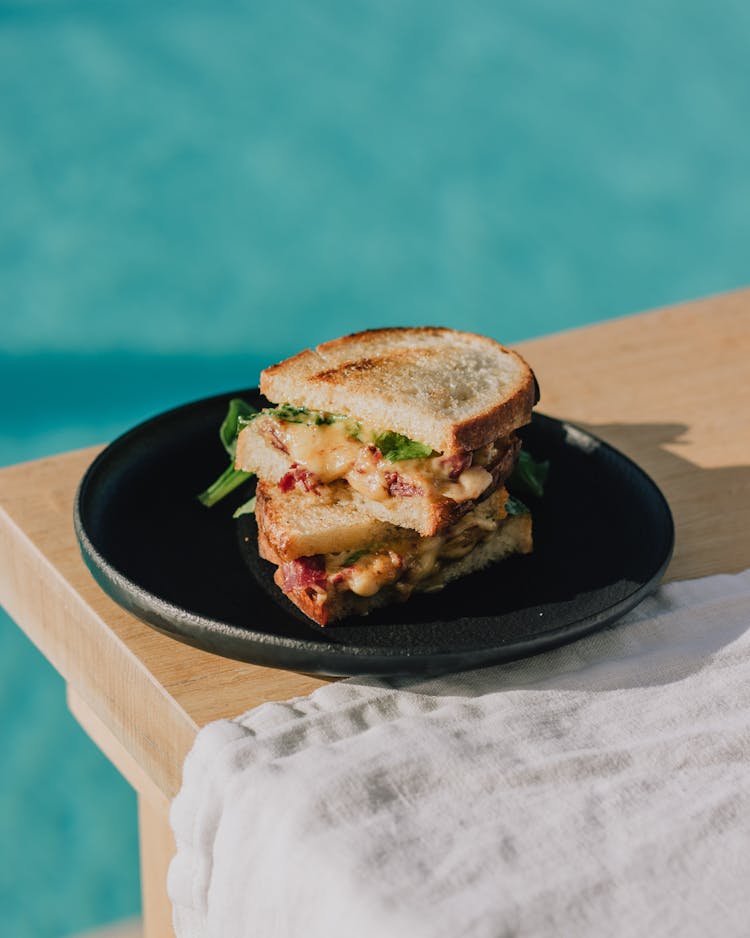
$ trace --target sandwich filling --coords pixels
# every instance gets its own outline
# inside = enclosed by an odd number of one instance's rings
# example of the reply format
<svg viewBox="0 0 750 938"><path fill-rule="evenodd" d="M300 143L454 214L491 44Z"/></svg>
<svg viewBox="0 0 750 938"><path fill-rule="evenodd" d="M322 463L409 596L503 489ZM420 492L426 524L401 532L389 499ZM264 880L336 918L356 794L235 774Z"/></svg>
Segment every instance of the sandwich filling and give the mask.
<svg viewBox="0 0 750 938"><path fill-rule="evenodd" d="M412 592L438 589L442 586L441 573L447 565L464 558L495 533L506 518L526 513L528 509L502 489L492 498L482 503L439 535L421 538L413 532L396 533L385 542L371 544L357 550L303 557L280 564L274 576L276 583L286 595L303 592L320 612L316 619L324 624L326 618L325 607L337 593L348 592L359 597L371 597L391 585L399 599L407 599Z"/></svg>
<svg viewBox="0 0 750 938"><path fill-rule="evenodd" d="M317 486L343 479L356 491L369 499L384 501L391 497L444 497L459 503L473 501L507 479L514 467L521 442L515 434L489 443L473 451L447 455L433 452L430 447L393 432L377 432L347 417L283 405L262 412L252 419L251 425L241 432L258 434L266 443L285 455L289 461L289 469L278 481L283 492L297 488L314 492Z"/></svg>

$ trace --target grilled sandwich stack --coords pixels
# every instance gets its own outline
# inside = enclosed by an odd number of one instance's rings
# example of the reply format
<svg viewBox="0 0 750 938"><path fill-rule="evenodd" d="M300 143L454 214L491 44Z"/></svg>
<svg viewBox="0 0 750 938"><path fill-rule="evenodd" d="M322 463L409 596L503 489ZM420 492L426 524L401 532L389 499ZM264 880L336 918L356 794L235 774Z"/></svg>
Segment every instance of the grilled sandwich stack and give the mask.
<svg viewBox="0 0 750 938"><path fill-rule="evenodd" d="M533 373L520 356L486 337L441 328L392 328L358 333L307 350L261 373L261 392L276 405L263 410L242 429L237 439L235 467L257 475L256 512L260 555L278 566L273 579L288 598L320 626L388 603L407 599L413 592L438 589L450 581L513 554L532 551L531 514L508 495L505 485L514 468L521 445L516 430L528 423L539 393Z"/></svg>

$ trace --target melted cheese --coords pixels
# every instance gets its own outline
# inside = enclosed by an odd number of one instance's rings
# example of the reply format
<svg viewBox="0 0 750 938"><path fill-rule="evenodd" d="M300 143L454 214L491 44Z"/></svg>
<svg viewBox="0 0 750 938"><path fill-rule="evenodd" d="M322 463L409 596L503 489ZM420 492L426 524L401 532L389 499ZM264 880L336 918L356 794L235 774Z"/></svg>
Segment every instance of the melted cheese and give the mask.
<svg viewBox="0 0 750 938"><path fill-rule="evenodd" d="M471 465L455 479L450 478L451 466L441 455L420 459L403 460L393 463L385 460L374 446L352 436L351 424L346 421L336 421L330 424L316 425L286 422L270 416L258 418L258 430L263 434L265 429L284 446L292 462L300 464L316 475L321 482L327 483L344 478L354 490L369 498L381 501L391 497L389 480L396 474L402 482L429 497L445 497L457 502L476 500L492 483L492 475L479 465Z"/></svg>
<svg viewBox="0 0 750 938"><path fill-rule="evenodd" d="M325 483L345 477L355 464L363 446L361 442L351 436L344 422L335 422L331 424L319 426L283 422L270 418L265 418L273 421L274 434L285 446L292 460L306 467Z"/></svg>
<svg viewBox="0 0 750 938"><path fill-rule="evenodd" d="M487 470L479 466L471 466L460 474L455 482L443 485L440 492L444 496L458 502L474 500L487 489L492 482L492 476Z"/></svg>
<svg viewBox="0 0 750 938"><path fill-rule="evenodd" d="M357 595L364 596L372 596L379 592L383 587L397 578L401 563L389 553L376 553L369 561L354 565L348 581L348 588Z"/></svg>

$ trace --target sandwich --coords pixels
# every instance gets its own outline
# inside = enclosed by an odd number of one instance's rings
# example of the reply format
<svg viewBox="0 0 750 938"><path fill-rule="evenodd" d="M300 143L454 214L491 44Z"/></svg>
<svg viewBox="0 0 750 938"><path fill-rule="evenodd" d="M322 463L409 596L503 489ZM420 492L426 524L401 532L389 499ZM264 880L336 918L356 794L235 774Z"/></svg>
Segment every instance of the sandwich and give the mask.
<svg viewBox="0 0 750 938"><path fill-rule="evenodd" d="M352 502L377 519L431 537L455 522L511 476L521 446L516 431L529 422L539 391L532 371L521 357L490 338L443 328L393 328L360 332L302 352L261 372L260 390L276 406L265 409L241 429L237 440L235 468L276 484L284 491L322 492L326 486L341 480L349 486Z"/></svg>
<svg viewBox="0 0 750 938"><path fill-rule="evenodd" d="M270 405L259 412L235 399L220 432L233 464L200 498L207 506L252 476L257 476L256 496L236 513L255 511L260 556L277 566L273 578L285 596L320 626L431 590L512 555L532 551L531 512L508 490L521 473L534 487L546 473L522 450L518 430L528 423L539 394L536 378L522 357L489 338L444 328L392 328L360 332L302 352L261 372L260 389Z"/></svg>

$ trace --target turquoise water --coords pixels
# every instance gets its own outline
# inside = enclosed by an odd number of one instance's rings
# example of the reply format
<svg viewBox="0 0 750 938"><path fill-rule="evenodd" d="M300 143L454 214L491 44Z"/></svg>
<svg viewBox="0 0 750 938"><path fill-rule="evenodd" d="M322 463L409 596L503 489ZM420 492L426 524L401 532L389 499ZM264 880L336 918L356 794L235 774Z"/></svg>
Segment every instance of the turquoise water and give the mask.
<svg viewBox="0 0 750 938"><path fill-rule="evenodd" d="M255 382L258 368L312 342L366 326L435 322L475 329L510 341L740 285L750 280L749 6L739 0L661 0L617 6L588 0L458 4L373 2L81 2L0 2L0 465L109 439L136 421L183 400ZM138 910L135 799L66 712L62 682L6 617L0 623L0 843L0 932L18 937L53 938Z"/></svg>

